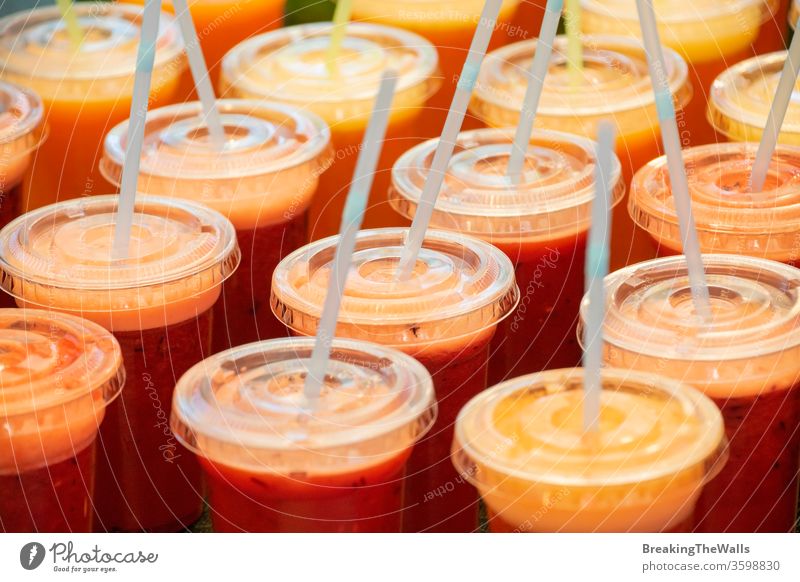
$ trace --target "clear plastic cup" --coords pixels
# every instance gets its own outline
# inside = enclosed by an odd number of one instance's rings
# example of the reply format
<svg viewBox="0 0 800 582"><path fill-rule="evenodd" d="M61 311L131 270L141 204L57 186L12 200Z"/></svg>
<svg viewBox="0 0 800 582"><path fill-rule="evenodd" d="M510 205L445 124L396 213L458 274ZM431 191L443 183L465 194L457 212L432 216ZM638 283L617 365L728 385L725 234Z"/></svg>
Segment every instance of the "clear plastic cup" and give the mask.
<svg viewBox="0 0 800 582"><path fill-rule="evenodd" d="M337 337L368 341L398 349L418 359L432 375L439 405L438 419L430 434L417 444L409 462L403 531L471 531L477 528L477 499L473 491L455 472L448 459L453 426L458 411L469 399L486 387L489 347L498 324L515 310L519 296L511 263L501 251L484 242L452 233L429 231L411 278L396 282L396 269L408 229L376 229L359 232L349 278L345 289L336 333ZM294 334L309 336L316 334L338 237L332 237L304 247L286 258L276 269L272 287L272 310Z"/></svg>
<svg viewBox="0 0 800 582"><path fill-rule="evenodd" d="M92 498L94 487L96 436L106 413L106 407L117 397L124 382L121 349L113 335L96 324L71 316L31 309L0 309L0 421L4 429L0 442L0 532L90 532L92 528Z"/></svg>
<svg viewBox="0 0 800 582"><path fill-rule="evenodd" d="M774 28L772 14L778 7L779 0L734 0L722 2L715 0L693 0L690 5L681 0L663 0L653 3L662 43L680 53L689 65L690 78L696 97L686 108L687 125L683 134L692 145L700 145L714 141L714 133L706 118L705 110L710 88L715 78L731 65L760 52L782 48L781 37ZM582 0L582 29L588 34L609 34L641 38L641 29L635 0ZM773 46L764 49L756 44L763 27L763 39L773 41Z"/></svg>
<svg viewBox="0 0 800 582"><path fill-rule="evenodd" d="M660 373L700 389L721 408L729 441L730 459L719 475L705 487L696 511L697 530L708 532L791 532L795 527L800 456L800 270L773 261L733 255L703 255L711 301L712 317L709 322L698 321L694 311L684 257L662 258L626 268L607 277L608 304L604 334L604 360L609 366Z"/></svg>
<svg viewBox="0 0 800 582"><path fill-rule="evenodd" d="M752 193L748 185L758 145L753 143L720 143L683 150L683 157L687 170L693 212L702 252L747 255L779 261L795 265L800 257L800 147L779 145L772 157L765 186L760 193ZM636 175L631 186L629 209L635 223L650 236L652 257L682 253L682 239L669 180L666 158L658 158L643 168Z"/></svg>
<svg viewBox="0 0 800 582"><path fill-rule="evenodd" d="M58 9L53 5L16 13L0 19L0 62L4 63L0 75L5 80L33 89L43 99L46 123L49 127L49 137L34 157L32 178L26 187L21 210L31 210L61 200L105 192L103 181L97 166L102 155L103 137L109 129L129 116L131 104L142 14L141 8L122 3L95 2L90 4L76 3L73 9L84 31L83 41L77 50L72 43ZM186 65L182 38L171 17L162 13L150 97L150 105L163 105L173 102L177 95L180 77Z"/></svg>
<svg viewBox="0 0 800 582"><path fill-rule="evenodd" d="M436 402L430 375L420 363L400 352L365 342L334 340L321 397L309 402L303 393L307 368L315 342L312 338L290 338L252 344L217 354L195 366L181 378L176 387L171 425L178 439L198 456L206 474L210 492L209 501L215 532L400 532L405 468L415 443L431 428L436 416Z"/></svg>
<svg viewBox="0 0 800 582"><path fill-rule="evenodd" d="M623 182L627 184L637 169L658 155L660 151L660 133L654 95L648 71L645 50L638 40L616 37L585 37L584 52L586 85L577 90L571 83L567 65L567 38L559 35L554 43L553 54L536 117L536 127L567 132L593 140L596 136L598 123L603 120L614 121L617 131L616 151L622 165ZM517 126L527 84L527 76L536 48L536 39L516 43L490 53L487 57L480 72L470 108L474 114L490 127L510 127ZM641 260L638 245L633 242L634 226L622 204L615 212L611 259L612 269ZM687 80L687 64L675 53L665 48L665 56L671 89L680 107L691 99L691 88Z"/></svg>
<svg viewBox="0 0 800 582"><path fill-rule="evenodd" d="M109 408L100 434L102 449L98 460L97 529L108 531L175 531L193 522L202 512L203 488L200 468L194 457L183 454L169 429L169 412L176 379L211 352L211 311L221 292L221 284L238 266L239 256L233 225L219 213L198 204L151 196L137 200L128 259L112 259L112 252L118 196L98 196L60 203L23 215L0 232L0 267L3 289L15 297L20 307L37 307L83 316L112 331L120 343L129 379L120 399Z"/></svg>
<svg viewBox="0 0 800 582"><path fill-rule="evenodd" d="M331 163L330 133L324 122L315 115L282 105L242 100L221 100L217 103L227 138L224 150L218 151L210 141L201 105L195 102L153 110L147 117L138 186L138 192L201 202L229 218L235 227L242 257L239 269L222 287L222 300L215 304L213 352L263 339L269 339L285 335L285 328L272 314L269 305L269 287L274 269L283 257L307 242L307 211L317 190L320 176ZM113 185L120 186L127 147L129 124L125 121L107 135L101 172Z"/></svg>
<svg viewBox="0 0 800 582"><path fill-rule="evenodd" d="M525 169L519 185L511 185L506 176L508 161L513 145L515 129L476 129L459 135L431 221L431 228L475 236L500 248L514 264L517 284L523 298L514 314L500 323L492 345L488 383L494 384L508 378L552 368L574 367L580 364L582 353L575 334L584 286L584 265L592 202L595 194L595 143L570 134L541 130L534 131L527 153ZM439 140L430 140L408 151L394 166L390 202L401 215L413 219ZM614 202L620 201L624 193L619 161L615 159L612 179Z"/></svg>
<svg viewBox="0 0 800 582"><path fill-rule="evenodd" d="M695 389L662 376L610 368L603 370L599 431L590 438L583 428L584 370L575 368L548 371L517 378L490 388L471 400L458 416L453 447L453 461L458 471L478 489L487 507L492 532L687 532L692 530L694 510L702 490L726 461L726 441L721 414L712 401Z"/></svg>
<svg viewBox="0 0 800 582"><path fill-rule="evenodd" d="M364 228L397 226L397 218L386 201L392 163L406 150L421 141L422 131L419 124L425 104L438 85L436 49L426 40L415 34L391 27L359 23L350 23L341 49L338 72L332 75L325 63L331 28L330 22L289 27L252 38L234 48L224 59L221 83L222 96L275 101L313 111L330 125L335 154L332 166L321 178L319 191L310 208L310 231L312 240L338 234L342 212L367 124L371 115L383 72L389 67L397 72L398 82L383 148L371 193L371 202L365 217Z"/></svg>
<svg viewBox="0 0 800 582"><path fill-rule="evenodd" d="M745 60L729 68L714 81L708 101L708 117L719 134L732 141L745 141L760 142L787 55L786 50ZM778 137L780 143L800 145L800 91L796 86Z"/></svg>

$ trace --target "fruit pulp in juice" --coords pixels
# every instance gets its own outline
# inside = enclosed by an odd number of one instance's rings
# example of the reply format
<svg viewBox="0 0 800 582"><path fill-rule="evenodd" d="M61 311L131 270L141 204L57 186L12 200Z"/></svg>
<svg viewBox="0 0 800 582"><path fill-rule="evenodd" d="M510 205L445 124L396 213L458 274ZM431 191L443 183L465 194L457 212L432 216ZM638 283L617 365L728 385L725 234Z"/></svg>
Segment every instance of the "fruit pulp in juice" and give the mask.
<svg viewBox="0 0 800 582"><path fill-rule="evenodd" d="M27 154L18 160L10 161L5 163L0 159L0 228L4 227L20 213L20 206L23 199L23 188L22 183L25 172L28 168L31 156ZM16 304L12 296L6 293L0 293L0 308L15 308Z"/></svg>
<svg viewBox="0 0 800 582"><path fill-rule="evenodd" d="M388 460L345 473L280 475L252 473L214 463L205 459L201 461L208 483L214 532L334 533L339 532L362 533L366 532L389 533L400 531L403 502L403 477L410 450Z"/></svg>

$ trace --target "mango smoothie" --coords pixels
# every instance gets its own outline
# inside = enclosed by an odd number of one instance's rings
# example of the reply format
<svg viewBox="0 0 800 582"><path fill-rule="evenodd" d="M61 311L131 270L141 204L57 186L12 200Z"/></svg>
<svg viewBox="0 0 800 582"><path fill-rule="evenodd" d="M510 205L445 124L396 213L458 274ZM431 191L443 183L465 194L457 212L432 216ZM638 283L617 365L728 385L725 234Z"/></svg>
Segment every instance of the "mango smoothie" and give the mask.
<svg viewBox="0 0 800 582"><path fill-rule="evenodd" d="M430 433L417 444L409 460L403 526L405 532L467 532L477 529L477 497L448 461L453 425L458 411L469 399L486 387L489 347L499 322L513 312L519 298L511 263L501 251L484 242L453 233L429 231L411 277L403 281L396 281L396 272L407 229L376 229L359 232L335 337L363 340L398 349L420 361L432 375L439 406L438 418ZM304 247L286 258L275 271L272 288L272 309L295 335L308 336L316 335L338 237L331 237Z"/></svg>
<svg viewBox="0 0 800 582"><path fill-rule="evenodd" d="M556 39L536 118L535 127L566 132L591 139L595 139L598 121L609 119L616 123L617 135L616 152L622 166L623 183L627 184L637 169L659 154L661 143L657 112L644 49L638 41L624 37L588 36L584 38L584 82L579 88L573 87L567 65L567 38L559 35ZM503 128L517 125L527 85L527 74L536 49L536 39L513 44L488 54L481 69L470 108L473 114L490 127ZM623 205L617 205L613 218L611 264L613 269L644 258L633 224ZM685 105L691 97L686 64L675 52L665 49L665 57L670 87L679 108Z"/></svg>
<svg viewBox="0 0 800 582"><path fill-rule="evenodd" d="M479 491L488 509L492 532L691 532L694 510L704 486L725 462L725 436L721 414L712 401L693 388L660 376L611 368L603 370L599 426L597 434L587 435L583 427L583 372L581 368L556 370L520 377L490 388L473 399L458 415L453 446L453 463Z"/></svg>
<svg viewBox="0 0 800 582"><path fill-rule="evenodd" d="M430 375L420 363L398 351L365 342L334 340L321 396L311 401L304 396L304 384L315 338L294 338L255 343L220 353L196 365L179 380L174 399L172 426L177 438L198 456L207 475L210 491L209 503L216 532L400 532L402 516L405 466L416 442L428 431L436 418L436 402Z"/></svg>
<svg viewBox="0 0 800 582"><path fill-rule="evenodd" d="M176 531L189 525L202 513L203 483L199 465L193 457L183 454L169 429L169 414L175 382L185 371L211 353L212 309L221 292L221 284L237 268L239 257L234 228L221 214L197 204L152 196L137 200L128 259L116 259L112 255L118 196L96 196L57 204L23 215L0 232L0 266L3 288L15 297L20 307L37 307L86 317L113 332L120 344L129 378L121 397L108 410L100 434L95 505L98 531Z"/></svg>
<svg viewBox="0 0 800 582"><path fill-rule="evenodd" d="M313 240L337 234L345 201L366 127L384 70L390 67L398 73L398 79L389 124L364 223L366 228L396 225L398 220L386 201L392 163L406 150L421 141L422 131L419 124L424 107L437 86L437 57L435 48L426 40L415 34L387 26L356 23L349 24L335 71L328 70L325 59L330 40L331 24L318 23L290 27L255 37L237 46L224 58L221 85L222 96L275 101L314 112L330 125L335 154L330 169L321 176L319 190L312 203L309 214L309 236Z"/></svg>
<svg viewBox="0 0 800 582"><path fill-rule="evenodd" d="M729 443L730 459L720 473L705 488L697 504L695 530L703 532L793 532L797 513L800 462L800 278L799 270L774 261L734 255L703 255L713 317L703 322L695 315L684 257L661 258L629 267L607 277L608 302L604 336L604 360L608 366L659 373L693 386L715 401L722 413Z"/></svg>
<svg viewBox="0 0 800 582"><path fill-rule="evenodd" d="M4 429L0 440L0 532L53 533L90 532L92 528L92 499L94 488L96 436L106 413L106 408L118 395L125 380L120 346L111 334L96 324L68 315L30 309L0 309L0 420Z"/></svg>
<svg viewBox="0 0 800 582"><path fill-rule="evenodd" d="M97 168L102 152L103 137L109 129L129 116L142 13L140 8L125 4L101 3L81 4L73 7L84 31L84 40L78 49L72 45L57 7L44 7L10 15L0 20L0 60L4 63L0 78L34 90L44 102L44 122L49 128L49 137L32 158L32 175L25 182L21 211L29 211L54 202L82 196L104 193L104 182ZM172 103L177 94L179 78L186 66L182 39L170 16L162 15L159 33L150 104Z"/></svg>
<svg viewBox="0 0 800 582"><path fill-rule="evenodd" d="M201 105L195 102L153 110L147 117L138 184L138 192L200 202L226 216L234 225L242 255L240 267L223 285L221 300L215 304L212 351L216 352L258 340L275 338L285 334L285 328L272 314L269 305L269 287L274 269L283 257L305 244L307 239L308 209L317 190L320 176L331 163L330 130L316 115L283 105L241 100L219 100L218 105L227 140L223 149L219 152L210 140ZM129 123L125 121L107 135L101 171L112 184L119 187L127 147Z"/></svg>
<svg viewBox="0 0 800 582"><path fill-rule="evenodd" d="M715 0L694 0L689 4L681 0L655 0L653 3L662 43L678 52L688 62L691 82L696 96L686 107L686 126L682 136L686 141L684 145L701 145L714 141L714 133L706 118L705 105L709 98L710 88L715 78L728 67L755 54L754 45L765 22L771 19L779 0L737 0L722 2ZM641 38L641 30L635 0L583 0L582 29L589 34L609 34ZM773 35L775 31L765 31L765 36Z"/></svg>

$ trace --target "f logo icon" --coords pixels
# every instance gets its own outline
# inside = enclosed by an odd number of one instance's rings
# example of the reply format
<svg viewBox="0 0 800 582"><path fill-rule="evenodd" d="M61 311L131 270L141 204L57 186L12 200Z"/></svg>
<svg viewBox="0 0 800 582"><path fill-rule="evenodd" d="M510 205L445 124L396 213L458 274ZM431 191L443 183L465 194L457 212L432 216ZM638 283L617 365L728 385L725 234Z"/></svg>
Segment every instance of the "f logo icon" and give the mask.
<svg viewBox="0 0 800 582"><path fill-rule="evenodd" d="M20 562L23 568L27 570L33 570L39 567L42 563L45 557L46 553L44 546L42 544L35 542L24 544L20 552Z"/></svg>

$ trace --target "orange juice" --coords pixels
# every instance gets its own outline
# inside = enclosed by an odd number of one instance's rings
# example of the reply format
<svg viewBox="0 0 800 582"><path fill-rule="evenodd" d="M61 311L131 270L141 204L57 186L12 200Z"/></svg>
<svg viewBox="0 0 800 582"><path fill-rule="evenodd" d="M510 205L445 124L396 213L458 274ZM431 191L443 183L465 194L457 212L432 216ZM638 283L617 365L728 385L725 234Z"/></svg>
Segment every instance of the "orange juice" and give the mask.
<svg viewBox="0 0 800 582"><path fill-rule="evenodd" d="M97 167L102 154L103 137L108 130L129 116L131 103L142 13L140 8L122 4L95 3L90 5L76 5L75 10L84 32L84 39L78 50L72 45L57 9L52 7L17 13L0 20L0 60L5 63L0 77L35 90L43 100L49 137L34 156L32 176L26 180L21 210L30 210L61 200L104 192L105 185ZM162 14L151 93L151 103L168 104L176 94L180 76L185 67L183 44L178 30L170 17Z"/></svg>

